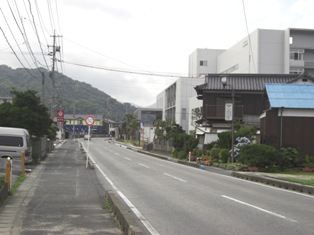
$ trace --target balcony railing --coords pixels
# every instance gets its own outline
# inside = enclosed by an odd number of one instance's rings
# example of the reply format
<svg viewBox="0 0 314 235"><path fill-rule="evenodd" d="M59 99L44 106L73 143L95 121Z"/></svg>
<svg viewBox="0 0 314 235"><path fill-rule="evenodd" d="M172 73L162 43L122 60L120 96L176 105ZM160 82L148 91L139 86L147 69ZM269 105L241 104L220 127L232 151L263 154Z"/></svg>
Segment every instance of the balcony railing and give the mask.
<svg viewBox="0 0 314 235"><path fill-rule="evenodd" d="M305 62L305 63L304 67L307 68L314 68L314 62Z"/></svg>
<svg viewBox="0 0 314 235"><path fill-rule="evenodd" d="M225 105L206 105L205 112L205 118L207 119L224 120L225 118ZM243 105L235 105L234 115L234 119L236 120L240 119L241 121L243 118Z"/></svg>

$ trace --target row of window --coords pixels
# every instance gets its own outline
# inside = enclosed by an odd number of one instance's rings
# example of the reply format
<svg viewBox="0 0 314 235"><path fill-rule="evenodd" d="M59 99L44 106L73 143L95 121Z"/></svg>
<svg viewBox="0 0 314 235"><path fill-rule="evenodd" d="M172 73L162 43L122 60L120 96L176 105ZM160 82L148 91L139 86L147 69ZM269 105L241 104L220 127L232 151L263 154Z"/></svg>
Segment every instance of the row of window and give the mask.
<svg viewBox="0 0 314 235"><path fill-rule="evenodd" d="M298 60L303 61L304 57L304 49L297 49L295 50L291 50L290 53L290 59L293 60Z"/></svg>

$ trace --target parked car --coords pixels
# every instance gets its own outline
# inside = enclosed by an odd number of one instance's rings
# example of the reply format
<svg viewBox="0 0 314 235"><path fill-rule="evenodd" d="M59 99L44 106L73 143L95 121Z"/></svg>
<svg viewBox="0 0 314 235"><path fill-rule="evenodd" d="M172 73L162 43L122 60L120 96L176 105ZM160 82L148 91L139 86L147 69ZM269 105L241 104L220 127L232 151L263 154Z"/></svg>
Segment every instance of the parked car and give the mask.
<svg viewBox="0 0 314 235"><path fill-rule="evenodd" d="M4 127L0 127L0 156L12 156L14 161L14 159L21 159L21 152L24 151L24 157L25 163L31 163L32 161L32 148L30 135L26 129L18 128Z"/></svg>
<svg viewBox="0 0 314 235"><path fill-rule="evenodd" d="M87 135L89 134L85 135L84 136L84 140L91 140L91 135Z"/></svg>

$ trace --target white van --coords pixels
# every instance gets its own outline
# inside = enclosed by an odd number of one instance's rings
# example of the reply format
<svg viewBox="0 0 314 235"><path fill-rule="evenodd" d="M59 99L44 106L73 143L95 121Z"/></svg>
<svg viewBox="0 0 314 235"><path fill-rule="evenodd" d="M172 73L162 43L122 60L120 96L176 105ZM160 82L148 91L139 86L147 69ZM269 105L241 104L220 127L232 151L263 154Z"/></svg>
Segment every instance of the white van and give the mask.
<svg viewBox="0 0 314 235"><path fill-rule="evenodd" d="M31 163L32 161L32 148L30 136L27 130L26 129L18 128L4 127L0 127L0 157L5 156L12 156L14 162L14 159L19 160L21 160L21 152L24 151L25 155L24 160L25 158L25 163Z"/></svg>

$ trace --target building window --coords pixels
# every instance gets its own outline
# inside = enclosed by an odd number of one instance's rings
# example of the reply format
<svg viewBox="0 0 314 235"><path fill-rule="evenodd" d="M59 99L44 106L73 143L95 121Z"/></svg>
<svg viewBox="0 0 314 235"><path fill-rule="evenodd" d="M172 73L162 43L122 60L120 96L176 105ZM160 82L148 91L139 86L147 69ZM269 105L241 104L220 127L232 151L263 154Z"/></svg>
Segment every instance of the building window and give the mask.
<svg viewBox="0 0 314 235"><path fill-rule="evenodd" d="M289 73L292 74L300 74L304 73L304 68L291 67Z"/></svg>
<svg viewBox="0 0 314 235"><path fill-rule="evenodd" d="M205 61L201 60L200 62L200 66L205 66L206 68L207 64L207 61Z"/></svg>
<svg viewBox="0 0 314 235"><path fill-rule="evenodd" d="M186 108L182 108L182 120L186 120Z"/></svg>
<svg viewBox="0 0 314 235"><path fill-rule="evenodd" d="M291 50L290 53L290 59L293 60L303 61L304 50L300 49L301 50Z"/></svg>

